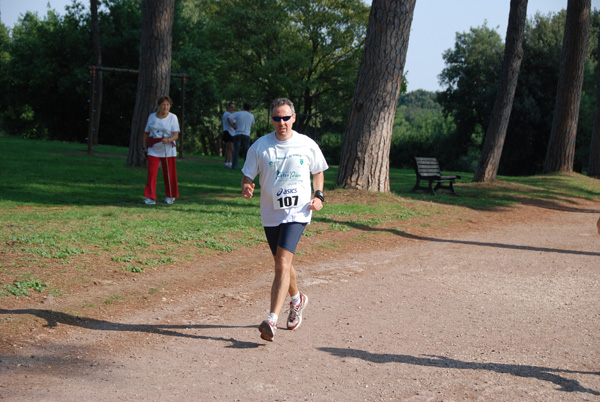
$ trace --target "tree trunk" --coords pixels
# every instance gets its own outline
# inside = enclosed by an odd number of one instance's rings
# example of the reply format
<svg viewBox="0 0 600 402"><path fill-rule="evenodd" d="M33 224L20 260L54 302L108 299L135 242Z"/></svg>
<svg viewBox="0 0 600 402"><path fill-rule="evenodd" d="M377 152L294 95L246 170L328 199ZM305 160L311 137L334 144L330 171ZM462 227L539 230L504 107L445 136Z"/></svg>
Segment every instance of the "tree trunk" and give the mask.
<svg viewBox="0 0 600 402"><path fill-rule="evenodd" d="M544 173L557 172L572 172L573 170L577 128L584 75L584 69L590 29L591 13L591 0L568 0L567 11L556 98L551 131L544 167Z"/></svg>
<svg viewBox="0 0 600 402"><path fill-rule="evenodd" d="M368 25L365 47L344 139L337 181L338 186L363 190L386 192L390 191L389 178L389 156L394 118L398 99L402 86L402 77L409 40L410 29L416 0L373 0Z"/></svg>
<svg viewBox="0 0 600 402"><path fill-rule="evenodd" d="M93 113L92 126L92 143L96 146L99 142L99 128L101 115L102 103L103 86L102 82L103 78L103 74L101 70L96 71L95 84L93 91L94 98L93 103L95 109ZM96 66L102 66L101 43L98 15L98 0L90 0L92 44L93 48L93 64Z"/></svg>
<svg viewBox="0 0 600 402"><path fill-rule="evenodd" d="M511 0L511 2L507 32L504 58L498 91L485 139L479 164L473 179L474 182L486 182L495 180L498 169L511 113L523 54L523 40L527 14L527 0Z"/></svg>
<svg viewBox="0 0 600 402"><path fill-rule="evenodd" d="M156 102L162 96L168 96L170 87L172 41L175 6L175 0L143 0L142 11L142 26L139 63L139 70L136 99L132 121L127 166L142 166L145 162L142 149L143 134L148 115L156 110Z"/></svg>
<svg viewBox="0 0 600 402"><path fill-rule="evenodd" d="M600 178L600 28L598 31L598 61L597 70L596 93L596 104L590 151L588 172L588 176Z"/></svg>

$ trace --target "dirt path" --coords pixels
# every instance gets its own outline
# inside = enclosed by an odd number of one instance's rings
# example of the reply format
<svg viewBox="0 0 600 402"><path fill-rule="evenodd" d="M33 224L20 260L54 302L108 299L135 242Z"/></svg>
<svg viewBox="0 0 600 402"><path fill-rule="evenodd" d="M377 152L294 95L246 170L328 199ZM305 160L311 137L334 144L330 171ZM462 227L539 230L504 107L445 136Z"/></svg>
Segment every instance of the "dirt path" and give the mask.
<svg viewBox="0 0 600 402"><path fill-rule="evenodd" d="M187 401L191 400L264 401L358 401L362 400L451 401L466 400L495 401L600 401L600 236L594 231L599 208L590 203L557 210L524 205L505 213L502 219L487 219L485 212L474 218L463 233L412 230L410 234L392 231L379 250L348 250L346 257L321 263L304 261L298 272L302 290L311 297L301 328L293 332L279 329L274 344L261 341L256 326L266 313L270 270L263 268L244 284L166 297L161 305L135 306L118 318L103 320L79 319L59 313L44 317L52 326L32 329L31 340L13 343L9 351L0 356L0 399L15 401ZM0 319L17 314L0 308ZM43 310L30 309L21 313L35 315ZM285 326L284 313L279 326Z"/></svg>

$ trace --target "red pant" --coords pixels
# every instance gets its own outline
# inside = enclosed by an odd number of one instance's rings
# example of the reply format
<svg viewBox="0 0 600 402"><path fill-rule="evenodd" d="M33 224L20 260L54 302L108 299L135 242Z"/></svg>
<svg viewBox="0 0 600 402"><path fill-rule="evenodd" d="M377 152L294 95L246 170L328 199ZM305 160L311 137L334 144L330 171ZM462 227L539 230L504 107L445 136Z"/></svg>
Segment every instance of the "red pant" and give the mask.
<svg viewBox="0 0 600 402"><path fill-rule="evenodd" d="M165 188L166 197L173 198L178 198L178 189L176 167L176 157L161 158L148 155L148 167L147 182L144 191L144 197L156 200L156 186L159 163L162 163L163 176Z"/></svg>

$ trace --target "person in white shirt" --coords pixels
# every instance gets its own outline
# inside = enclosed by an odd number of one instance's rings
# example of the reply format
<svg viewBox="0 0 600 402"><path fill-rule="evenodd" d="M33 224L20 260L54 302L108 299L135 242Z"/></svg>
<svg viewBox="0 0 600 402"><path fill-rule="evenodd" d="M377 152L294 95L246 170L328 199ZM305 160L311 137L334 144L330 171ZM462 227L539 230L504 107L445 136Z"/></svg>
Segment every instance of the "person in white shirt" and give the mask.
<svg viewBox="0 0 600 402"><path fill-rule="evenodd" d="M243 176L241 186L243 198L249 199L253 197L255 186L253 181L258 174L261 191L260 206L262 224L274 259L275 275L271 290L270 314L259 326L261 338L268 341L273 341L277 325L278 317L288 293L291 297L290 308L287 324L289 330L296 330L302 322L302 312L308 303L308 296L299 292L293 258L297 245L306 225L310 223L312 212L322 210L324 200L324 171L329 167L318 145L310 138L293 130L293 126L296 116L293 103L289 99L279 98L271 103L270 112L274 131L260 138L250 147L242 170ZM311 174L314 193L311 189Z"/></svg>
<svg viewBox="0 0 600 402"><path fill-rule="evenodd" d="M223 130L222 139L224 146L224 166L231 168L232 164L233 144L233 137L235 133L236 125L232 119L232 115L235 110L235 106L234 102L229 102L227 105L227 109L224 113L222 117Z"/></svg>
<svg viewBox="0 0 600 402"><path fill-rule="evenodd" d="M176 115L169 112L173 102L171 98L167 96L163 96L158 101L158 112L152 113L149 117L144 131L143 142L144 151L148 161L148 165L147 182L144 190L145 204L153 206L156 202L156 185L159 163L161 163L163 168L163 175L166 197L164 202L171 205L178 196L179 198L176 168L176 141L178 138L180 130L178 120Z"/></svg>
<svg viewBox="0 0 600 402"><path fill-rule="evenodd" d="M238 169L238 160L241 149L244 160L246 158L246 154L249 148L251 129L255 122L254 115L249 112L251 106L247 103L244 103L243 108L244 110L234 113L231 117L237 126L233 139L232 169Z"/></svg>

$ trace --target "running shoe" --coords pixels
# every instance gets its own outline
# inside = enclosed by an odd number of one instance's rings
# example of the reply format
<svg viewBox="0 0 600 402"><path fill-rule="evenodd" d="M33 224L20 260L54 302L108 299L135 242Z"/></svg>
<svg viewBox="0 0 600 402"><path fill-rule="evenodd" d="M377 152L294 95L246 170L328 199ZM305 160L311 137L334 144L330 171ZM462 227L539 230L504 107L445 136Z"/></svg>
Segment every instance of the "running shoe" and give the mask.
<svg viewBox="0 0 600 402"><path fill-rule="evenodd" d="M154 205L156 204L155 200L154 200L150 198L146 198L144 201L144 204L149 205Z"/></svg>
<svg viewBox="0 0 600 402"><path fill-rule="evenodd" d="M308 298L305 294L300 294L300 303L296 305L290 302L290 307L287 325L288 330L293 330L297 329L300 325L302 321L302 313L303 309L307 306L308 302Z"/></svg>
<svg viewBox="0 0 600 402"><path fill-rule="evenodd" d="M164 202L168 204L173 204L175 199L175 198L166 197Z"/></svg>
<svg viewBox="0 0 600 402"><path fill-rule="evenodd" d="M258 328L261 334L261 338L267 341L268 341L272 342L277 328L277 324L272 322L272 321L268 319L266 320L265 320L260 324Z"/></svg>

